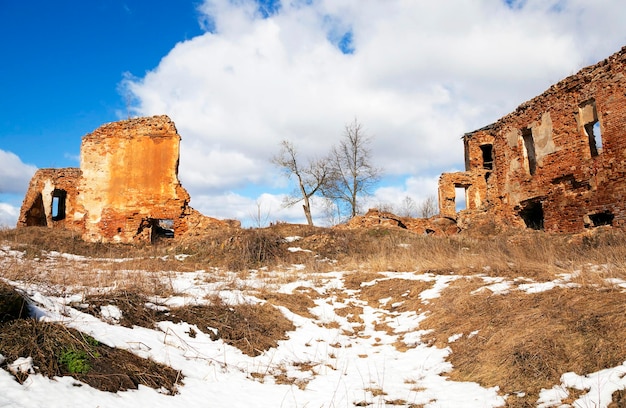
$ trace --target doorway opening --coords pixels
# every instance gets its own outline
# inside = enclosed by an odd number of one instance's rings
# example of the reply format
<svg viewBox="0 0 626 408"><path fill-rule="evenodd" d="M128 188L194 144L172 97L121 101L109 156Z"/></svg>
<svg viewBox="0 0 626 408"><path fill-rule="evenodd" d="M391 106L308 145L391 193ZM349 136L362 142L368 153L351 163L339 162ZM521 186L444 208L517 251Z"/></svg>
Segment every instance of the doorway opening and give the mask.
<svg viewBox="0 0 626 408"><path fill-rule="evenodd" d="M544 214L542 205L541 201L537 200L530 200L532 201L527 201L519 212L520 217L522 218L527 228L538 230L544 230Z"/></svg>

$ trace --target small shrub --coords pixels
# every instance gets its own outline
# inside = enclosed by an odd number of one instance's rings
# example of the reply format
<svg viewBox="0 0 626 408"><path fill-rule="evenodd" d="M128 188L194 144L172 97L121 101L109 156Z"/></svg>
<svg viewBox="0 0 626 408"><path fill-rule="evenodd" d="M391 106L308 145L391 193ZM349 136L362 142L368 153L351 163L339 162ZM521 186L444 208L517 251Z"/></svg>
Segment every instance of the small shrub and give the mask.
<svg viewBox="0 0 626 408"><path fill-rule="evenodd" d="M91 365L89 361L89 356L86 352L82 350L78 350L66 349L61 354L59 358L59 362L64 365L70 374L84 374L88 373L91 369Z"/></svg>
<svg viewBox="0 0 626 408"><path fill-rule="evenodd" d="M88 335L85 335L83 338L86 344L87 344L90 346L95 347L100 345L100 342L94 338Z"/></svg>

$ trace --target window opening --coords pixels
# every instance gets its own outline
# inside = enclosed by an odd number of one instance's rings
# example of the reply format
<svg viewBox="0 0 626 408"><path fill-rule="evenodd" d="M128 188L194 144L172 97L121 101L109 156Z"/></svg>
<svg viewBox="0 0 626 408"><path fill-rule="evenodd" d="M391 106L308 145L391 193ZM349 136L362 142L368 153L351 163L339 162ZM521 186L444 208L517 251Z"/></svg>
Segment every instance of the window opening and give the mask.
<svg viewBox="0 0 626 408"><path fill-rule="evenodd" d="M492 170L493 168L493 146L490 144L486 144L480 146L482 152L483 164L483 168L488 170Z"/></svg>
<svg viewBox="0 0 626 408"><path fill-rule="evenodd" d="M611 225L613 224L614 216L611 212L607 211L599 213L589 215L589 219L590 219L593 227L596 227L606 225Z"/></svg>
<svg viewBox="0 0 626 408"><path fill-rule="evenodd" d="M585 132L587 136L591 154L593 156L598 156L599 152L602 147L602 143L600 125L599 121L596 120L595 122L591 122L584 125Z"/></svg>
<svg viewBox="0 0 626 408"><path fill-rule="evenodd" d="M538 230L544 230L544 214L541 201L535 200L527 202L519 212L520 217L522 218L527 228Z"/></svg>
<svg viewBox="0 0 626 408"><path fill-rule="evenodd" d="M466 209L467 207L467 187L463 186L455 186L455 211L458 212Z"/></svg>
<svg viewBox="0 0 626 408"><path fill-rule="evenodd" d="M537 163L536 158L535 146L531 128L527 128L522 130L522 134L524 150L524 155L526 159L527 167L530 175L535 175Z"/></svg>
<svg viewBox="0 0 626 408"><path fill-rule="evenodd" d="M602 149L602 140L601 129L599 120L595 122L593 127L592 130L596 144L596 146L598 150Z"/></svg>
<svg viewBox="0 0 626 408"><path fill-rule="evenodd" d="M66 215L66 203L67 191L59 189L55 189L52 194L52 221L59 221L65 219Z"/></svg>
<svg viewBox="0 0 626 408"><path fill-rule="evenodd" d="M598 156L602 148L602 139L600 123L598 117L595 101L593 99L583 103L579 107L579 112L584 131L588 141L590 152L592 157Z"/></svg>
<svg viewBox="0 0 626 408"><path fill-rule="evenodd" d="M59 197L54 196L52 199L52 215L53 219L56 219L58 217L59 205Z"/></svg>

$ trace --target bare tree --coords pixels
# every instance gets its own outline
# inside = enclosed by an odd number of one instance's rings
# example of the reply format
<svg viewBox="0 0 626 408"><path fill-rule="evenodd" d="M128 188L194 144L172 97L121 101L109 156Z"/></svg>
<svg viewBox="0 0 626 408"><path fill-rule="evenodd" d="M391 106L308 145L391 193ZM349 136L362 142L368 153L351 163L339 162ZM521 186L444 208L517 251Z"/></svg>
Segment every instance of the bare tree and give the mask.
<svg viewBox="0 0 626 408"><path fill-rule="evenodd" d="M434 196L430 195L425 200L420 203L418 210L418 216L421 218L429 218L437 214L438 209L437 202Z"/></svg>
<svg viewBox="0 0 626 408"><path fill-rule="evenodd" d="M405 217L414 217L417 211L417 206L415 202L411 197L407 195L404 198L398 206L397 209L398 215Z"/></svg>
<svg viewBox="0 0 626 408"><path fill-rule="evenodd" d="M340 207L345 206L349 211L350 217L354 217L359 211L359 201L361 197L371 194L371 189L380 179L381 170L373 166L371 156L371 150L369 146L371 139L366 135L362 125L356 119L345 127L344 138L340 141L339 145L332 148L330 156L330 163L332 170L332 176L323 187L322 195L336 202Z"/></svg>
<svg viewBox="0 0 626 408"><path fill-rule="evenodd" d="M299 161L296 147L290 142L284 139L281 143L281 148L280 153L271 159L272 163L279 167L284 174L289 178L294 175L297 180L298 186L298 193L295 192L286 197L284 205L289 207L303 200L303 209L308 225L313 225L310 202L311 197L320 192L323 185L328 181L331 171L328 158L316 159L310 159L303 167Z"/></svg>
<svg viewBox="0 0 626 408"><path fill-rule="evenodd" d="M322 212L326 220L326 224L331 226L339 224L342 220L340 211L336 204L336 202L330 199L324 197L322 200Z"/></svg>
<svg viewBox="0 0 626 408"><path fill-rule="evenodd" d="M392 203L386 202L382 202L382 201L377 204L375 208L379 210L381 212L396 213L396 209L394 205Z"/></svg>
<svg viewBox="0 0 626 408"><path fill-rule="evenodd" d="M266 210L263 209L263 202L257 200L255 204L256 204L256 211L250 212L250 216L255 227L260 228L267 224L268 220L269 220L271 211L271 207Z"/></svg>

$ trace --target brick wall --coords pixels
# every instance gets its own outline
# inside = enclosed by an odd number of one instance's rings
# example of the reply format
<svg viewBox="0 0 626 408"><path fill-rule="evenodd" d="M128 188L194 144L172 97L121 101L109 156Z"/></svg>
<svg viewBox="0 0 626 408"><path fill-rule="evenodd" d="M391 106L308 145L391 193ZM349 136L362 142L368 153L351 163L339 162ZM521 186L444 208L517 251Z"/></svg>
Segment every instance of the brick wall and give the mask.
<svg viewBox="0 0 626 408"><path fill-rule="evenodd" d="M626 47L615 54L595 65L588 67L550 87L546 92L519 106L516 110L490 125L465 135L463 139L466 156L466 172L444 174L440 180L440 207L442 215L457 216L450 213L450 204L444 200L451 184L485 174L486 186L479 182L475 188L480 189L483 197L477 209L492 213L503 222L518 223L526 218L541 217L542 226L546 231L565 232L576 232L595 225L606 223L622 227L626 225L626 134ZM486 144L491 144L493 162L490 169L484 162ZM595 146L589 132L601 133L601 146Z"/></svg>

